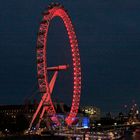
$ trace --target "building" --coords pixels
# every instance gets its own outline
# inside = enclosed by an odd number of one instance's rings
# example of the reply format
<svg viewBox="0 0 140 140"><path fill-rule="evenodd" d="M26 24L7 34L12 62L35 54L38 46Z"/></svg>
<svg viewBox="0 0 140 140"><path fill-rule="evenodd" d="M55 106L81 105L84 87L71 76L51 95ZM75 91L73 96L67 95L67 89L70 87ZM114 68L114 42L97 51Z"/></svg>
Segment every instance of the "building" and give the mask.
<svg viewBox="0 0 140 140"><path fill-rule="evenodd" d="M1 105L0 108L0 114L3 114L7 116L11 116L13 118L17 118L15 117L19 114L22 114L27 115L28 118L32 118L31 117L35 111L35 105L31 104L29 105Z"/></svg>
<svg viewBox="0 0 140 140"><path fill-rule="evenodd" d="M89 118L95 120L96 120L100 119L101 113L99 108L92 106L83 106L85 107L81 107L82 112L87 116L91 117Z"/></svg>

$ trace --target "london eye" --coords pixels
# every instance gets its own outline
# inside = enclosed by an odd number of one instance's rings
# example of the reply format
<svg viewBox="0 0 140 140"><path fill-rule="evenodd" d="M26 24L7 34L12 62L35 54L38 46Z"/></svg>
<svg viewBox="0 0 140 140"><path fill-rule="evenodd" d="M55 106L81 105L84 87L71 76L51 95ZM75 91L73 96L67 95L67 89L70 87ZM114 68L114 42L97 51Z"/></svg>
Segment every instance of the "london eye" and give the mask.
<svg viewBox="0 0 140 140"><path fill-rule="evenodd" d="M33 123L41 110L39 122L38 124L40 124L41 120L42 119L45 112L46 111L50 116L54 116L56 115L56 111L53 104L51 97L51 95L57 77L58 71L67 69L69 65L60 65L52 67L48 67L47 54L47 46L47 41L49 25L51 24L51 20L56 17L59 17L63 22L67 32L71 51L72 64L73 78L73 91L72 102L70 112L68 116L67 116L65 120L67 124L67 125L71 125L73 122L73 118L75 118L78 112L80 100L81 90L81 70L80 57L77 39L71 19L68 13L64 8L63 6L57 3L52 3L54 4L49 5L47 10L43 11L43 16L40 24L37 39L36 55L37 57L37 75L39 88L40 92L43 95L35 113L34 114L30 124L30 128L32 127ZM49 84L48 79L48 72L50 71L54 71L54 74ZM59 120L56 119L58 124L59 124Z"/></svg>

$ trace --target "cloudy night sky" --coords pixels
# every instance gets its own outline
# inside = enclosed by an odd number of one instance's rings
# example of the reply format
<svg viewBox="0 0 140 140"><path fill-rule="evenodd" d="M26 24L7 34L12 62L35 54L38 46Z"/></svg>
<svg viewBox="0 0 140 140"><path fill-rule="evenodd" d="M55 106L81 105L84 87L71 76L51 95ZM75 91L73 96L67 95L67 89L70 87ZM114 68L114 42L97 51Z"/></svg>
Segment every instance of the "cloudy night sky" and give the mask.
<svg viewBox="0 0 140 140"><path fill-rule="evenodd" d="M134 101L140 106L140 0L69 0L61 0L55 1L52 2L61 2L68 11L75 28L76 34L78 39L81 59L82 73L82 86L81 105L93 105L99 107L104 112L108 111L117 112L123 110L123 106L126 104L130 105ZM1 0L0 5L0 104L22 104L26 98L31 97L38 89L37 82L36 59L36 46L37 34L43 11L52 1L48 0ZM60 64L69 63L71 66L71 52L66 31L62 21L59 17L52 20L49 31L48 42L48 61L49 66ZM72 93L72 75L70 70L64 72L60 72L56 83L53 95L54 100L62 101L68 104L71 104Z"/></svg>

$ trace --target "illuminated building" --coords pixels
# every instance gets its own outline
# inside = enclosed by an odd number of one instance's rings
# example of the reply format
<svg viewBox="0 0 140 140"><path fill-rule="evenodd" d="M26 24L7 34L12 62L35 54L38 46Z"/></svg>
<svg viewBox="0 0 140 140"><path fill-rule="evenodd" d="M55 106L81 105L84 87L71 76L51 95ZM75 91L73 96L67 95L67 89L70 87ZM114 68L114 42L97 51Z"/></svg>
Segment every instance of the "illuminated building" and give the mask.
<svg viewBox="0 0 140 140"><path fill-rule="evenodd" d="M81 108L82 112L87 116L88 116L93 119L100 119L100 114L101 116L100 111L100 109L96 107L92 106L85 106Z"/></svg>
<svg viewBox="0 0 140 140"><path fill-rule="evenodd" d="M89 126L89 118L87 117L83 117L82 120L82 125L84 128L88 128Z"/></svg>
<svg viewBox="0 0 140 140"><path fill-rule="evenodd" d="M35 110L35 105L31 104L29 105L4 105L0 106L0 114L4 114L8 116L11 116L12 118L16 118L17 113L18 114L20 114L29 115L26 117L30 118Z"/></svg>
<svg viewBox="0 0 140 140"><path fill-rule="evenodd" d="M16 118L16 115L19 114L23 114L27 116L27 118L31 119L32 116L35 111L38 104L26 104L24 105L0 105L0 114L4 114L5 115L13 117L11 118ZM56 103L55 101L54 105L57 112L58 113L63 114L69 111L70 109L68 106L63 103Z"/></svg>

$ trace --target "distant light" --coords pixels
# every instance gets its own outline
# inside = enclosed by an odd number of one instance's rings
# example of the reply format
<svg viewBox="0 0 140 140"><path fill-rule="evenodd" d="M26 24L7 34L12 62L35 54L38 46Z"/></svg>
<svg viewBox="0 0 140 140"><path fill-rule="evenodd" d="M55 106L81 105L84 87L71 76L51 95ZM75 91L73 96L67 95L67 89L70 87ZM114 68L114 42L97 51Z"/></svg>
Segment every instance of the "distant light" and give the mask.
<svg viewBox="0 0 140 140"><path fill-rule="evenodd" d="M117 126L117 123L114 123L115 126Z"/></svg>
<svg viewBox="0 0 140 140"><path fill-rule="evenodd" d="M127 105L124 105L125 108L127 108Z"/></svg>
<svg viewBox="0 0 140 140"><path fill-rule="evenodd" d="M90 128L88 126L84 126L84 128Z"/></svg>
<svg viewBox="0 0 140 140"><path fill-rule="evenodd" d="M96 124L99 126L101 126L101 123Z"/></svg>

